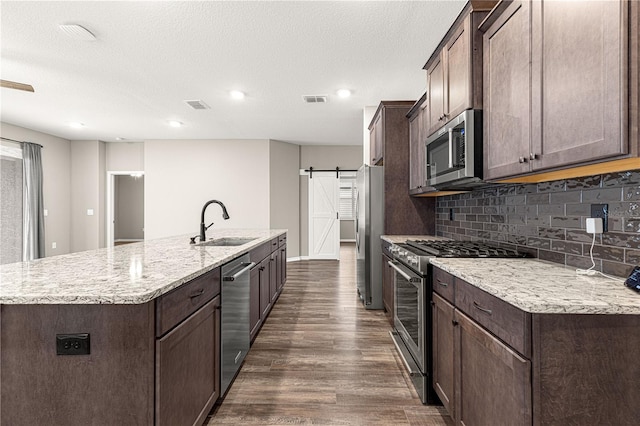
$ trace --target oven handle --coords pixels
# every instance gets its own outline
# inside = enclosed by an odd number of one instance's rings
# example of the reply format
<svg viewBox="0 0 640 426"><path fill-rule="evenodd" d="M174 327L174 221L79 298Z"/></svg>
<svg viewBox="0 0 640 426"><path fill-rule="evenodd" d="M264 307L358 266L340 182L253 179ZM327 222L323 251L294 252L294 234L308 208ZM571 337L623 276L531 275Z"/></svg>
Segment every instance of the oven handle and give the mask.
<svg viewBox="0 0 640 426"><path fill-rule="evenodd" d="M392 261L388 261L387 263L392 267L399 273L409 282L413 283L413 278L397 266L397 263Z"/></svg>

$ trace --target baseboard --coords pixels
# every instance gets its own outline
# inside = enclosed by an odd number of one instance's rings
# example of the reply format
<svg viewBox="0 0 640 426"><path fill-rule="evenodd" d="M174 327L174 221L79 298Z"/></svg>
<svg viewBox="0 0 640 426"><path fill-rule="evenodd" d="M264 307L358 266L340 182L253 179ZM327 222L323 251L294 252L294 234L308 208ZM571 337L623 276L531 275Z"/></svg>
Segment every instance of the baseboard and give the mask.
<svg viewBox="0 0 640 426"><path fill-rule="evenodd" d="M291 262L305 260L309 260L309 257L307 256L298 256L296 257L291 257L287 258L287 262Z"/></svg>
<svg viewBox="0 0 640 426"><path fill-rule="evenodd" d="M340 243L354 243L357 241L354 239L342 239L341 238Z"/></svg>

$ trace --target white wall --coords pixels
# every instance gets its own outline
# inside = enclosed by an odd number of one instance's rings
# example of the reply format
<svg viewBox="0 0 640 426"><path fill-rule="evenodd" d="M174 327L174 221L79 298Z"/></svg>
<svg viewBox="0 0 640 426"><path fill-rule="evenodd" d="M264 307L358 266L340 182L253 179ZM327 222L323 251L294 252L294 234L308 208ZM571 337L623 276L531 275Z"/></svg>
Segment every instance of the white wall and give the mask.
<svg viewBox="0 0 640 426"><path fill-rule="evenodd" d="M100 248L105 246L105 162L106 150L104 142L98 141L71 141L71 148L71 224L71 251L75 252ZM88 215L89 209L93 210L93 215Z"/></svg>
<svg viewBox="0 0 640 426"><path fill-rule="evenodd" d="M71 249L70 229L71 225L70 213L71 205L71 141L6 123L0 123L0 136L20 141L34 142L42 145L43 188L44 208L48 211L48 215L45 219L45 255L49 256L69 253ZM56 249L51 247L55 241Z"/></svg>
<svg viewBox="0 0 640 426"><path fill-rule="evenodd" d="M300 195L299 180L299 164L300 146L277 141L270 141L270 170L269 174L270 182L270 229L287 229L287 257L299 257L300 224L299 199Z"/></svg>
<svg viewBox="0 0 640 426"><path fill-rule="evenodd" d="M106 144L106 171L144 171L144 142L111 142Z"/></svg>
<svg viewBox="0 0 640 426"><path fill-rule="evenodd" d="M223 202L228 209L230 220L222 220L220 207L212 204L208 208L205 223L216 222L211 229L232 228L269 228L270 222L269 195L269 140L151 140L144 142L145 199L145 238L149 239L182 234L198 235L201 208L207 200L215 199Z"/></svg>

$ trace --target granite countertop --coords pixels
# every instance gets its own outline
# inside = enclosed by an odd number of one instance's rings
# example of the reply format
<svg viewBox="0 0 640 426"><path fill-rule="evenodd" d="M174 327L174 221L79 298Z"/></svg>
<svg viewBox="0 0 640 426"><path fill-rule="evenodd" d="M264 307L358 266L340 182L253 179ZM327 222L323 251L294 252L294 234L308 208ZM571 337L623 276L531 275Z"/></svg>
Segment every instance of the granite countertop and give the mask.
<svg viewBox="0 0 640 426"><path fill-rule="evenodd" d="M576 275L576 269L557 264L536 259L480 259L458 258L433 258L429 260L434 265L503 300L518 308L531 313L603 314L633 314L640 315L640 294L626 287L623 278L611 279L598 275L592 276Z"/></svg>
<svg viewBox="0 0 640 426"><path fill-rule="evenodd" d="M29 262L0 265L0 304L141 304L150 301L192 279L221 265L286 232L286 230L274 230L231 229L208 231L208 239L228 237L257 238L241 246L223 247L189 245L189 235L165 238L113 247L49 257Z"/></svg>

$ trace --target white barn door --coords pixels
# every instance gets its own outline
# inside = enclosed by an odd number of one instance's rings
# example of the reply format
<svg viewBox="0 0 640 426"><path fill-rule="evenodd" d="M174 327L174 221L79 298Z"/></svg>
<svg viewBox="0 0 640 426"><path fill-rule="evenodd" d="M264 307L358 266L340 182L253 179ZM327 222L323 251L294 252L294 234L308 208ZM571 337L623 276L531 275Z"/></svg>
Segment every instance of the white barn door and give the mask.
<svg viewBox="0 0 640 426"><path fill-rule="evenodd" d="M329 173L313 172L312 176L309 180L309 259L330 259L339 260L340 246L340 224L338 215L339 207L339 180L334 172Z"/></svg>

